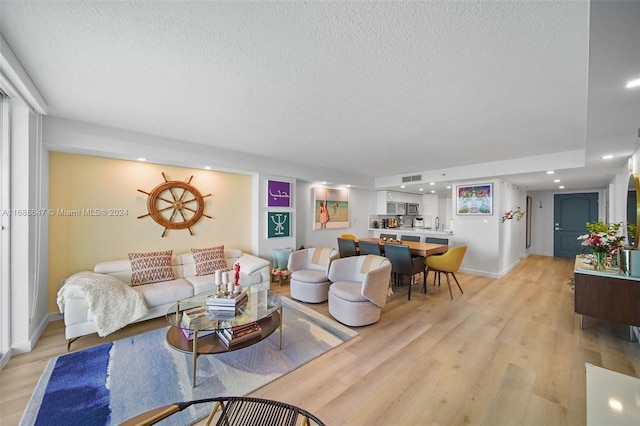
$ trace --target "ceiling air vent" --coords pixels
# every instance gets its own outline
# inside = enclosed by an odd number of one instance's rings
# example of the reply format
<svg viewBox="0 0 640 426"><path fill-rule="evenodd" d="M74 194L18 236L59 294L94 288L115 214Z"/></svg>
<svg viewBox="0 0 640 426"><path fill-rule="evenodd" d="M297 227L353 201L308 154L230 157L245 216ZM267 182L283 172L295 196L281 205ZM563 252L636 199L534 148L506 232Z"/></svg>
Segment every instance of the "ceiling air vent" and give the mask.
<svg viewBox="0 0 640 426"><path fill-rule="evenodd" d="M402 177L402 183L414 182L421 181L422 179L422 175L415 175L411 176L406 176Z"/></svg>

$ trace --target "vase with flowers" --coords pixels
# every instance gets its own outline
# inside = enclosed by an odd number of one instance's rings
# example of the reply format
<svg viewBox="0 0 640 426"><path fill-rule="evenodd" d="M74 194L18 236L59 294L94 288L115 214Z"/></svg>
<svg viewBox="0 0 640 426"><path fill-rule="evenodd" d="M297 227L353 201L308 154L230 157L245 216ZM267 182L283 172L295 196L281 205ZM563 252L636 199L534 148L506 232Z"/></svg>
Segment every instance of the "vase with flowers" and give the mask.
<svg viewBox="0 0 640 426"><path fill-rule="evenodd" d="M594 269L603 271L606 270L606 260L607 256L613 256L617 255L618 251L622 246L625 238L621 233L622 223L615 223L609 224L599 220L598 222L586 223L588 234L582 235L577 238L583 240L582 245L590 248L595 258Z"/></svg>

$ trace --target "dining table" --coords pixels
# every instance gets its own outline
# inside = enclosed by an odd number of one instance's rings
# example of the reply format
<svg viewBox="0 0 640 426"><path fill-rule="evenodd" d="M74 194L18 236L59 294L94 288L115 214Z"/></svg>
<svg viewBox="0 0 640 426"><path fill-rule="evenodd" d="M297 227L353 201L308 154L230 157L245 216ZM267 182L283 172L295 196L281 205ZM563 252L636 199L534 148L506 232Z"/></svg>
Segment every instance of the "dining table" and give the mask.
<svg viewBox="0 0 640 426"><path fill-rule="evenodd" d="M391 243L402 244L408 246L412 255L421 256L426 256L438 254L446 252L448 249L448 244L442 244L410 241L400 241L396 240L390 241L372 237L365 237L363 238L358 238L358 241L378 242L381 248L384 249L384 243Z"/></svg>

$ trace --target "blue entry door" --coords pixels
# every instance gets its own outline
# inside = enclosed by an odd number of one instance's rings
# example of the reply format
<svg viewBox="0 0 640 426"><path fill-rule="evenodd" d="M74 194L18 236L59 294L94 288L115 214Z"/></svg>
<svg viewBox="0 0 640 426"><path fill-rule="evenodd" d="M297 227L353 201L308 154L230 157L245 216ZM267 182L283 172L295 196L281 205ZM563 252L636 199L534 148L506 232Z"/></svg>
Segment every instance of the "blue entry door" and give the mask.
<svg viewBox="0 0 640 426"><path fill-rule="evenodd" d="M579 193L575 194L558 194L554 195L554 257L574 258L577 254L588 252L589 249L581 245L582 240L577 240L578 236L583 235L587 233L586 222L596 222L598 219L598 193Z"/></svg>

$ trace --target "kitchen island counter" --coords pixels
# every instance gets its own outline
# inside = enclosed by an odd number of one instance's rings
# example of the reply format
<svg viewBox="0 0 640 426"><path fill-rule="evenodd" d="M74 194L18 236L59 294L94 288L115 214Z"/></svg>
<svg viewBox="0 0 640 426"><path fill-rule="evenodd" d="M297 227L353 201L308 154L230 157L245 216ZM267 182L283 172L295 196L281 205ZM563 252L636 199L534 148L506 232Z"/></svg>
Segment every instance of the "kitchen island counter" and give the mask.
<svg viewBox="0 0 640 426"><path fill-rule="evenodd" d="M438 231L422 228L418 228L399 227L395 228L369 228L370 233L373 232L376 237L381 233L391 233L401 235L409 235L430 236L444 238L451 237L454 235L453 232L443 231Z"/></svg>

